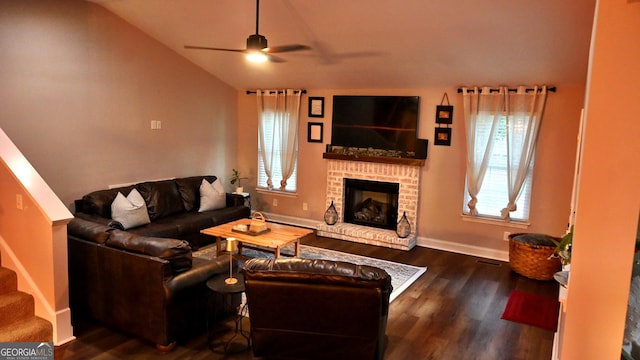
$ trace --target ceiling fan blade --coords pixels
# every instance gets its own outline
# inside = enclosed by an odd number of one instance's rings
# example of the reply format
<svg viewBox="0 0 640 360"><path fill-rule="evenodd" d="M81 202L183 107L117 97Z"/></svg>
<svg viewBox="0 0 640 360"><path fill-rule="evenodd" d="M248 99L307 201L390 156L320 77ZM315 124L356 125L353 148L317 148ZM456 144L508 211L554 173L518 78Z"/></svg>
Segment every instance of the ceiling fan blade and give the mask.
<svg viewBox="0 0 640 360"><path fill-rule="evenodd" d="M269 53L266 53L267 56L269 61L271 62L278 63L282 63L286 62L286 60L277 56L273 55Z"/></svg>
<svg viewBox="0 0 640 360"><path fill-rule="evenodd" d="M288 52L305 50L309 50L311 49L309 46L297 44L293 44L289 45L284 45L280 46L270 47L263 49L264 52L269 53L277 53Z"/></svg>
<svg viewBox="0 0 640 360"><path fill-rule="evenodd" d="M185 45L184 48L187 49L207 50L221 51L238 52L244 52L247 50L243 49L236 49L220 48L197 46Z"/></svg>

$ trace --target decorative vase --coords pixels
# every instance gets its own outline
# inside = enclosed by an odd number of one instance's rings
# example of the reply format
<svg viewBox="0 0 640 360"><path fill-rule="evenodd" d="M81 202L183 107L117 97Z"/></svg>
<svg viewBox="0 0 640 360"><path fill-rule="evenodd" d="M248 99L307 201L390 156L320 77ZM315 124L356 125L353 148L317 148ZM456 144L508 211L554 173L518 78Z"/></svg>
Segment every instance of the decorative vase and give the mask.
<svg viewBox="0 0 640 360"><path fill-rule="evenodd" d="M397 225L396 232L399 238L405 238L410 235L411 231L411 226L406 216L406 212L403 212L403 215Z"/></svg>
<svg viewBox="0 0 640 360"><path fill-rule="evenodd" d="M243 187L236 187L236 189L235 193L238 194L242 194L243 192Z"/></svg>
<svg viewBox="0 0 640 360"><path fill-rule="evenodd" d="M324 215L324 219L327 225L333 225L337 222L338 218L338 214L336 209L333 203L333 201L331 201L331 203Z"/></svg>

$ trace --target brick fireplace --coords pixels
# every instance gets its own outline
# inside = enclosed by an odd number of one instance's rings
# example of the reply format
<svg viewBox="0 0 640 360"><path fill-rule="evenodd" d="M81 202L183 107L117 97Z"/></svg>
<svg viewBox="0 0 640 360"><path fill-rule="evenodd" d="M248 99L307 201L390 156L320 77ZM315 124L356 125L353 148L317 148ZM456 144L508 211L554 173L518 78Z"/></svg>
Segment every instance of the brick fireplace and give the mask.
<svg viewBox="0 0 640 360"><path fill-rule="evenodd" d="M418 215L420 172L421 166L413 164L402 164L328 159L327 172L326 207L333 201L339 216L339 221L335 225L319 224L317 230L318 235L322 236L398 249L409 250L416 245L416 222ZM343 222L344 189L345 179L358 179L399 184L398 205L398 220L405 211L412 228L411 234L405 238L399 238L394 230L385 229Z"/></svg>

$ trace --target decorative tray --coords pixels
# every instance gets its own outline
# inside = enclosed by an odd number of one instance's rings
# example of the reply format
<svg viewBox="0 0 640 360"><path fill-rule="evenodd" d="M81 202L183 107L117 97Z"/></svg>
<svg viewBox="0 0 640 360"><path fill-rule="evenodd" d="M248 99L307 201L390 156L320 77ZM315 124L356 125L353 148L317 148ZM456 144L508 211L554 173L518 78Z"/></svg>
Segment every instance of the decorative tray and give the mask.
<svg viewBox="0 0 640 360"><path fill-rule="evenodd" d="M232 228L232 231L238 233L244 234L252 236L256 236L261 235L265 233L269 232L272 230L270 228L266 228L263 230L258 232L254 232L250 231L250 225L247 225L247 230L245 231L234 228Z"/></svg>

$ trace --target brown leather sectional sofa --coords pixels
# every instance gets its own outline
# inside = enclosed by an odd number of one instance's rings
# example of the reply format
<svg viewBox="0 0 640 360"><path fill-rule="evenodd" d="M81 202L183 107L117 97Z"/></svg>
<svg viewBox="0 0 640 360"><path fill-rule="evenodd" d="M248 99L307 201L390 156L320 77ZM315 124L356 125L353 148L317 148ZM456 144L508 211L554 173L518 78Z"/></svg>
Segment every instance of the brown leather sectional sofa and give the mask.
<svg viewBox="0 0 640 360"><path fill-rule="evenodd" d="M154 343L162 350L170 350L178 341L203 332L206 324L208 300L206 282L211 276L229 272L229 257L220 257L210 261L192 257L192 250L214 240L198 232L202 229L237 219L250 217L250 209L245 206L242 198L226 194L227 207L199 213L199 187L203 178L212 183L215 176L197 176L187 178L143 183L121 188L95 191L76 201L76 217L67 225L70 305L74 323L84 319L93 319ZM119 191L126 196L133 188L137 189L145 200L151 223L123 231L111 220L111 204ZM239 304L240 297L233 300Z"/></svg>
<svg viewBox="0 0 640 360"><path fill-rule="evenodd" d="M255 356L267 358L308 359L382 359L387 342L386 333L390 294L392 290L391 277L382 269L337 261L290 258L280 259L250 259L242 267L245 281L247 301L250 313L252 348Z"/></svg>
<svg viewBox="0 0 640 360"><path fill-rule="evenodd" d="M192 249L195 250L213 241L212 237L201 234L200 230L250 216L250 209L245 205L243 196L226 193L226 207L214 210L198 212L200 204L200 195L199 191L203 178L211 183L216 180L216 176L208 175L147 182L117 188L94 191L75 201L75 217L106 225L117 227L117 223L112 219L111 206L119 191L126 197L135 188L144 199L147 207L150 220L149 224L132 228L127 230L132 233L147 236L174 238L188 241Z"/></svg>
<svg viewBox="0 0 640 360"><path fill-rule="evenodd" d="M182 240L141 236L84 220L75 218L68 225L69 279L70 304L74 326L81 321L96 320L119 330L150 341L163 351L171 350L179 340L187 339L204 331L207 317L207 291L205 283L212 276L229 273L229 257L223 257L207 260L192 257L192 252L187 242Z"/></svg>

